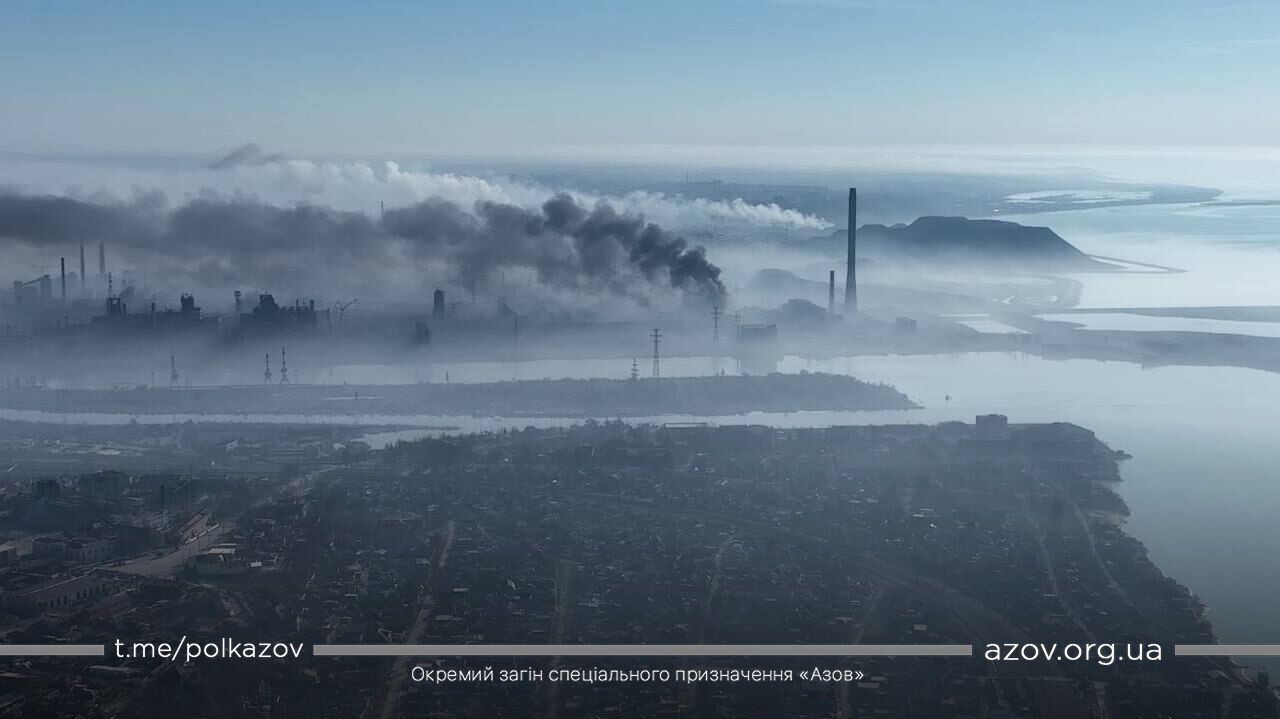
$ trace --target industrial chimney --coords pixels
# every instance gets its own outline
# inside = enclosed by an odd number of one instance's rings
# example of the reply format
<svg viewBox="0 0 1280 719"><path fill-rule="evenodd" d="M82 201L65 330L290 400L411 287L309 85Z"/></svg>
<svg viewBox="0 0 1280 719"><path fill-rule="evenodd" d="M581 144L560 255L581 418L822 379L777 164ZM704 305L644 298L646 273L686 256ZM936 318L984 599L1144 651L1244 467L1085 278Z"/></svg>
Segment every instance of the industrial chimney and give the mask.
<svg viewBox="0 0 1280 719"><path fill-rule="evenodd" d="M100 241L99 246L99 275L102 276L107 274L106 266L105 243Z"/></svg>
<svg viewBox="0 0 1280 719"><path fill-rule="evenodd" d="M85 249L83 239L80 243L79 252L79 261L80 273L79 277L80 285L82 295L86 285L85 274L86 270L85 253Z"/></svg>
<svg viewBox="0 0 1280 719"><path fill-rule="evenodd" d="M855 265L856 251L857 193L856 188L850 188L848 201L847 264L845 302L845 315L852 319L858 312Z"/></svg>
<svg viewBox="0 0 1280 719"><path fill-rule="evenodd" d="M433 317L436 319L443 319L446 313L445 294L442 289L436 289L433 294Z"/></svg>
<svg viewBox="0 0 1280 719"><path fill-rule="evenodd" d="M61 282L61 300L64 305L66 304L67 296L66 274L65 263L65 257L61 257L60 260Z"/></svg>
<svg viewBox="0 0 1280 719"><path fill-rule="evenodd" d="M828 317L834 317L835 313L835 270L829 270L829 284L828 307Z"/></svg>

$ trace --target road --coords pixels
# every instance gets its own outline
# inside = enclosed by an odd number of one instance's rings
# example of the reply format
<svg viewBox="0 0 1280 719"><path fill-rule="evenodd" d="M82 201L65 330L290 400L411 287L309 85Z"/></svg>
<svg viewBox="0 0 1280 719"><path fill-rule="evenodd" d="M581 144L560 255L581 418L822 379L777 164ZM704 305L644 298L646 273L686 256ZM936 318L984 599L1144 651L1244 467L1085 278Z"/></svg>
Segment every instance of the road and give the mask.
<svg viewBox="0 0 1280 719"><path fill-rule="evenodd" d="M445 566L455 535L457 525L450 519L444 530L445 536L443 544L435 562L431 564L423 584L417 613L411 626L404 636L404 644L418 644L425 633L435 604L433 581ZM394 660L387 687L382 700L382 708L379 716L383 719L390 719L397 714L404 683L409 674L409 665L415 657L403 656Z"/></svg>
<svg viewBox="0 0 1280 719"><path fill-rule="evenodd" d="M116 565L111 562L101 563L96 567L113 571L151 577L173 577L191 557L218 543L220 539L236 527L236 520L251 510L265 505L286 494L305 489L325 475L342 467L331 466L312 470L287 483L282 484L273 492L255 501L234 517L225 520L197 538L158 557L149 552Z"/></svg>

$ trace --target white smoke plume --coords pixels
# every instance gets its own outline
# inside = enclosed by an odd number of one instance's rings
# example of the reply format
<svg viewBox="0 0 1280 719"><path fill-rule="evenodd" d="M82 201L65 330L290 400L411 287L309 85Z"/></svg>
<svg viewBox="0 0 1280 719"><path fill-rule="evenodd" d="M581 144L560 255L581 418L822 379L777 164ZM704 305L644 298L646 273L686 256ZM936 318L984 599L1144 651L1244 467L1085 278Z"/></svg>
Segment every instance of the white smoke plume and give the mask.
<svg viewBox="0 0 1280 719"><path fill-rule="evenodd" d="M833 225L819 217L769 203L749 203L742 199L724 201L639 191L616 196L606 196L501 176L489 177L409 169L396 162L339 161L286 158L248 143L203 166L130 168L105 164L37 161L0 162L0 186L27 193L60 194L84 198L106 195L125 200L159 190L175 203L209 197L251 198L270 204L320 203L342 210L376 212L383 201L389 209L438 198L466 208L487 201L535 209L555 194L567 194L585 206L603 200L616 209L674 229L699 229L713 225L768 226L815 230L827 230Z"/></svg>

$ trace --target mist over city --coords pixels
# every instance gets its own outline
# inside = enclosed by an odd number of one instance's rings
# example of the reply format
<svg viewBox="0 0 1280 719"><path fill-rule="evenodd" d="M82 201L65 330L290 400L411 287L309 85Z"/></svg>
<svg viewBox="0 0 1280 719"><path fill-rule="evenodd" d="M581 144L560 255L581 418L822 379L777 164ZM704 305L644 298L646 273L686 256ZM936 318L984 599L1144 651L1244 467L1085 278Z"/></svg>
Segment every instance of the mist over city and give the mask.
<svg viewBox="0 0 1280 719"><path fill-rule="evenodd" d="M1280 716L1280 624L1275 430L1280 411L1280 150L1276 145L1280 10L1273 3L1078 5L853 1L525 4L488 0L463 4L15 4L0 27L0 62L12 79L0 103L0 716L29 717L929 717L1251 718Z"/></svg>

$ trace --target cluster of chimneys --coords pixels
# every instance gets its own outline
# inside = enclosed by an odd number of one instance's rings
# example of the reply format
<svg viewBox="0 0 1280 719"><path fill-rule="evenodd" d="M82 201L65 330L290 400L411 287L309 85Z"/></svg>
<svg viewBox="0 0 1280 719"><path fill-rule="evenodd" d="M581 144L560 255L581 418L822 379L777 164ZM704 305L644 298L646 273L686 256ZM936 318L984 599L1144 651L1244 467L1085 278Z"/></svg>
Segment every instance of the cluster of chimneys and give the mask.
<svg viewBox="0 0 1280 719"><path fill-rule="evenodd" d="M82 240L79 249L79 279L81 291L86 288L86 267L85 246ZM66 265L65 257L60 257L60 266L61 297L64 304L67 298ZM99 276L106 276L106 264L105 243L100 241L98 246L99 262Z"/></svg>
<svg viewBox="0 0 1280 719"><path fill-rule="evenodd" d="M849 188L848 204L847 252L844 309L845 316L855 316L858 310L855 266L856 242L857 188ZM438 318L443 316L445 311L444 292L438 288L433 295L433 314ZM833 317L835 313L835 270L830 270L829 277L828 311ZM82 240L79 249L80 281L81 291L86 288L86 268L85 247ZM106 265L105 242L98 243L99 264L99 276L106 276ZM60 259L61 271L61 293L64 303L67 297L65 256Z"/></svg>

